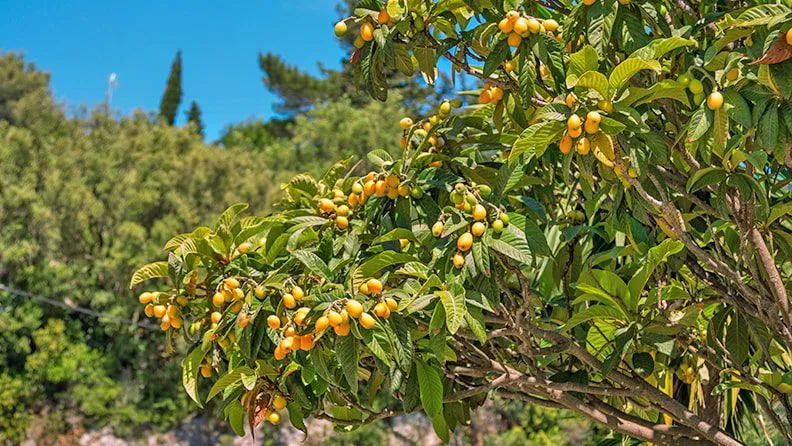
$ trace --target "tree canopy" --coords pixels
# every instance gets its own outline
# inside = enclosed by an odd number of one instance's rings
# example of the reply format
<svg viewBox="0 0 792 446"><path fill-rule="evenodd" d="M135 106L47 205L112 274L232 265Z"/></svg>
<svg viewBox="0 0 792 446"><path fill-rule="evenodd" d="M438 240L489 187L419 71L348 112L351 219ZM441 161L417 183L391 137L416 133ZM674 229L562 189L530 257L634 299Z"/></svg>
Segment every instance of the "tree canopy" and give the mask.
<svg viewBox="0 0 792 446"><path fill-rule="evenodd" d="M184 388L199 405L217 397L230 424L241 434L244 424L279 423L282 412L300 430L309 415L353 427L421 408L442 440L470 419L470 412L492 395L571 411L627 436L659 444L739 444L747 426L757 422L792 441L792 340L789 292L792 285L792 231L790 193L792 125L792 24L789 6L762 2L710 3L587 0L580 2L361 0L350 17L335 26L337 36L356 29L351 63L363 89L375 99L386 100L392 72L434 82L443 68L480 79L481 89L462 93L478 104L443 101L428 115L401 118L401 152L395 156L376 148L366 156L374 170L360 177L350 169L356 159L341 161L321 176L295 175L285 186L280 211L266 216L243 216L246 205L231 205L214 224L175 236L165 246L169 259L143 266L132 276L132 288L150 279L168 278L171 290L143 292L138 299L171 337L184 336L193 347L182 363Z"/></svg>

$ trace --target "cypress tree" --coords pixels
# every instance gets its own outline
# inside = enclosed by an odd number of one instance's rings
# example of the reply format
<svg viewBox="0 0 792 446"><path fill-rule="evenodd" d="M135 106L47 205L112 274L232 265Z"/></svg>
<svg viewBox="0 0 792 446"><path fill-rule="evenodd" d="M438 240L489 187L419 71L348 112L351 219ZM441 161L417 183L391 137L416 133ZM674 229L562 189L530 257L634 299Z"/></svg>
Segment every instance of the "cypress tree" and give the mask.
<svg viewBox="0 0 792 446"><path fill-rule="evenodd" d="M205 127L201 115L201 110L199 106L196 101L192 101L190 107L186 113L187 121L195 124L197 131L199 135L204 136L204 129Z"/></svg>
<svg viewBox="0 0 792 446"><path fill-rule="evenodd" d="M179 50L174 58L168 78L165 90L162 97L160 107L160 115L166 120L169 125L173 125L175 121L176 116L182 97L181 76L182 72L181 51Z"/></svg>

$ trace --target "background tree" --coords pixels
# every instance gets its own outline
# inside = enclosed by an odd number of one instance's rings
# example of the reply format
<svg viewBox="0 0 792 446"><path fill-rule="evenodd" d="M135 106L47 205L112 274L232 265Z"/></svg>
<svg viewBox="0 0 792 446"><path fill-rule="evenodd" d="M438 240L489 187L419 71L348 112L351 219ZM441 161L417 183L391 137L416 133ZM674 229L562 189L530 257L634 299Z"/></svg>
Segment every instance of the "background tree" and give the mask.
<svg viewBox="0 0 792 446"><path fill-rule="evenodd" d="M263 217L239 217L246 205L228 207L212 227L177 235L168 244L169 260L146 265L133 275L131 287L151 278L169 278L172 289L138 297L165 332L181 334L194 346L183 362L184 388L199 405L220 395L226 416L236 432L265 420L277 425L283 413L301 430L308 415L351 427L422 409L444 442L491 395L574 412L619 434L656 444L740 444L747 427L757 423L769 443L771 430L788 442L792 439L788 376L792 376L789 294L792 282L789 170L792 33L788 7L777 4L700 5L616 2L494 4L490 1L441 2L363 0L337 31L359 26L352 60L365 90L380 101L387 97L391 70L435 79L439 58L483 82L477 106L455 112L453 102L439 103L433 115L401 119L403 153L394 157L382 149L368 153L373 171L357 177L343 160L319 178L301 174L289 180L279 212ZM211 378L209 392L202 391L200 377Z"/></svg>
<svg viewBox="0 0 792 446"><path fill-rule="evenodd" d="M182 65L181 52L179 49L172 63L164 92L160 104L160 116L164 118L169 125L173 125L183 96L182 87Z"/></svg>
<svg viewBox="0 0 792 446"><path fill-rule="evenodd" d="M192 101L190 107L186 113L187 122L195 125L198 134L203 137L204 135L204 124L201 115L201 110L199 106L196 101Z"/></svg>

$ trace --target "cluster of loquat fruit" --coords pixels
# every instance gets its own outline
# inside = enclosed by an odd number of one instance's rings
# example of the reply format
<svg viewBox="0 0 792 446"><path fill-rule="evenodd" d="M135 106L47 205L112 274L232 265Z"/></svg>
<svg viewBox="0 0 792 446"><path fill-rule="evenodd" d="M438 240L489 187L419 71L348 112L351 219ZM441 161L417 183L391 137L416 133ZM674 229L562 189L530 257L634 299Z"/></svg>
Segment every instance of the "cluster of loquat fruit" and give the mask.
<svg viewBox="0 0 792 446"><path fill-rule="evenodd" d="M583 135L584 130L587 135L594 135L600 131L599 127L602 117L598 111L589 111L584 122L578 115L574 113L569 116L567 120L567 130L560 141L559 146L561 152L567 154L571 152L573 145L575 145L577 153L581 155L588 155L591 150L591 145L589 137ZM577 139L576 145L574 139Z"/></svg>
<svg viewBox="0 0 792 446"><path fill-rule="evenodd" d="M523 15L519 11L512 10L507 13L505 17L498 23L499 30L506 35L508 44L512 47L519 47L523 38L533 34L548 34L550 37L562 41L562 36L559 32L558 36L554 33L560 28L558 22L552 19L541 20L537 18Z"/></svg>
<svg viewBox="0 0 792 446"><path fill-rule="evenodd" d="M694 102L697 103L701 103L704 99L704 87L702 82L689 73L684 73L677 78L677 82L688 89L693 94ZM716 89L715 87L707 97L706 102L709 109L714 111L720 109L724 103L724 99L721 93ZM739 75L739 68L734 68L726 73L725 78L729 81L734 81Z"/></svg>
<svg viewBox="0 0 792 446"><path fill-rule="evenodd" d="M281 317L273 314L267 317L267 324L270 329L280 332L280 340L273 353L275 359L279 361L284 359L288 354L299 350L308 351L314 347L316 338L323 336L328 328L332 328L336 336L348 336L351 331L352 320L358 320L358 324L365 329L373 329L376 324L376 319L364 307L364 303L352 298L345 298L334 301L315 319L313 329L309 327L308 321L312 318L310 307L300 307L289 316L285 315ZM375 315L382 319L388 319L392 311L397 310L398 304L392 297L382 298L383 285L377 278L371 278L360 286L359 290L362 295L375 298L376 302L366 302L372 309ZM288 309L296 308L297 302L303 301L304 291L299 287L294 287L291 292L284 295L282 299L283 306Z"/></svg>
<svg viewBox="0 0 792 446"><path fill-rule="evenodd" d="M188 299L184 296L178 296L174 298L163 293L150 292L146 291L139 295L139 302L144 305L144 312L147 317L155 317L160 319L160 329L166 331L169 329L178 329L182 327L183 321L181 314L181 308L188 304Z"/></svg>
<svg viewBox="0 0 792 446"><path fill-rule="evenodd" d="M366 42L371 42L374 38L374 32L377 27L389 27L393 25L393 19L385 8L377 14L376 20L372 20L368 17L364 18L359 30L359 33L352 44L358 49L363 47ZM341 37L345 35L348 29L348 26L345 20L343 20L336 23L334 27L334 32L337 37Z"/></svg>
<svg viewBox="0 0 792 446"><path fill-rule="evenodd" d="M489 213L480 198L485 199L491 195L492 191L488 185L473 185L469 187L458 182L450 194L450 198L457 209L470 214L471 219L469 227L457 239L457 251L452 258L452 262L455 268L460 269L465 265L464 253L472 248L475 238L483 236L487 229L487 223L495 233L500 233L509 222L508 214L498 211L499 215L488 222ZM437 222L435 222L431 229L433 236L442 238L445 227L443 220L445 216L441 215Z"/></svg>
<svg viewBox="0 0 792 446"><path fill-rule="evenodd" d="M439 152L445 146L446 142L442 134L436 133L429 135L429 132L443 120L447 119L451 114L453 108L461 106L461 101L457 99L442 101L438 108L437 113L416 123L411 118L407 117L402 118L399 122L399 127L404 131L400 139L400 148L405 149L416 147L415 143L409 139L410 133L417 138L418 146L425 142L428 146L428 153ZM441 167L443 162L438 160L430 163L429 167Z"/></svg>

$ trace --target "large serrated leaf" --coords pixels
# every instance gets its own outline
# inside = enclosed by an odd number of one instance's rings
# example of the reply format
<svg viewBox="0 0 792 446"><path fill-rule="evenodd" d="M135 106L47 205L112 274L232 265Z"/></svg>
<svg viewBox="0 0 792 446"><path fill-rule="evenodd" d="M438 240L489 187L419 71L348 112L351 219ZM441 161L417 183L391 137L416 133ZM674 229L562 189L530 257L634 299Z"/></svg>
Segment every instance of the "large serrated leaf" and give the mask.
<svg viewBox="0 0 792 446"><path fill-rule="evenodd" d="M200 367L206 354L209 349L205 349L200 345L198 345L188 354L182 362L182 381L184 389L190 398L197 403L199 407L203 407L203 404L198 394L198 378Z"/></svg>
<svg viewBox="0 0 792 446"><path fill-rule="evenodd" d="M293 251L292 255L301 262L312 272L321 276L327 280L332 282L332 273L327 264L318 256L312 252L303 250Z"/></svg>
<svg viewBox="0 0 792 446"><path fill-rule="evenodd" d="M169 273L168 262L164 261L160 261L154 262L145 265L140 268L134 273L130 282L130 289L137 285L148 280L156 278L163 278L168 277Z"/></svg>
<svg viewBox="0 0 792 446"><path fill-rule="evenodd" d="M602 98L607 99L611 99L609 82L605 75L596 71L587 71L578 78L574 85L576 87L590 88L599 93Z"/></svg>
<svg viewBox="0 0 792 446"><path fill-rule="evenodd" d="M536 156L540 157L551 143L560 139L565 127L564 123L560 121L545 121L531 126L524 130L512 147L510 158L513 159L532 149Z"/></svg>
<svg viewBox="0 0 792 446"><path fill-rule="evenodd" d="M585 45L583 48L570 56L568 66L566 82L567 87L570 88L574 87L579 77L584 73L590 71L596 72L599 64L599 57L596 50L590 45Z"/></svg>
<svg viewBox="0 0 792 446"><path fill-rule="evenodd" d="M707 108L701 107L690 117L688 132L688 141L691 142L698 140L710 129L713 119L712 111Z"/></svg>
<svg viewBox="0 0 792 446"><path fill-rule="evenodd" d="M463 322L466 311L464 290L463 288L459 294L460 289L454 290L448 289L450 290L439 290L434 293L437 297L439 297L444 307L446 316L446 325L451 334L455 334Z"/></svg>
<svg viewBox="0 0 792 446"><path fill-rule="evenodd" d="M420 400L426 414L430 417L434 417L442 413L443 397L443 387L440 373L438 369L422 361L416 361L417 378L420 391Z"/></svg>
<svg viewBox="0 0 792 446"><path fill-rule="evenodd" d="M568 320L564 326L563 330L567 332L573 328L585 322L592 321L623 321L625 316L618 308L605 305L595 305L576 313Z"/></svg>
<svg viewBox="0 0 792 446"><path fill-rule="evenodd" d="M393 163L393 159L390 154L386 151L381 149L375 149L368 153L367 156L368 160L374 165L378 167L382 167L389 164Z"/></svg>
<svg viewBox="0 0 792 446"><path fill-rule="evenodd" d="M640 49L633 52L630 56L630 58L634 58L650 60L655 60L659 59L666 54L671 51L678 48L688 46L697 46L696 40L683 38L678 36L672 36L674 37L666 38L656 39Z"/></svg>
<svg viewBox="0 0 792 446"><path fill-rule="evenodd" d="M531 251L529 246L526 240L515 233L512 225L510 225L501 233L500 238L493 238L490 242L490 247L494 250L513 259L525 264L530 264L532 260Z"/></svg>
<svg viewBox="0 0 792 446"><path fill-rule="evenodd" d="M500 40L493 48L489 55L488 55L483 68L483 76L488 77L495 72L498 68L510 55L508 44L506 40Z"/></svg>
<svg viewBox="0 0 792 446"><path fill-rule="evenodd" d="M713 124L713 133L712 152L723 158L724 150L728 141L729 129L729 120L726 111L722 108L721 108L714 111Z"/></svg>
<svg viewBox="0 0 792 446"><path fill-rule="evenodd" d="M630 79L639 72L643 70L652 70L656 72L660 72L660 64L655 60L648 60L636 58L628 58L615 67L610 75L608 82L610 94L614 96L621 88L625 86Z"/></svg>
<svg viewBox="0 0 792 446"><path fill-rule="evenodd" d="M358 387L358 360L357 341L352 335L346 336L337 336L335 342L335 356L341 366L345 379L350 387L352 395L356 395Z"/></svg>

